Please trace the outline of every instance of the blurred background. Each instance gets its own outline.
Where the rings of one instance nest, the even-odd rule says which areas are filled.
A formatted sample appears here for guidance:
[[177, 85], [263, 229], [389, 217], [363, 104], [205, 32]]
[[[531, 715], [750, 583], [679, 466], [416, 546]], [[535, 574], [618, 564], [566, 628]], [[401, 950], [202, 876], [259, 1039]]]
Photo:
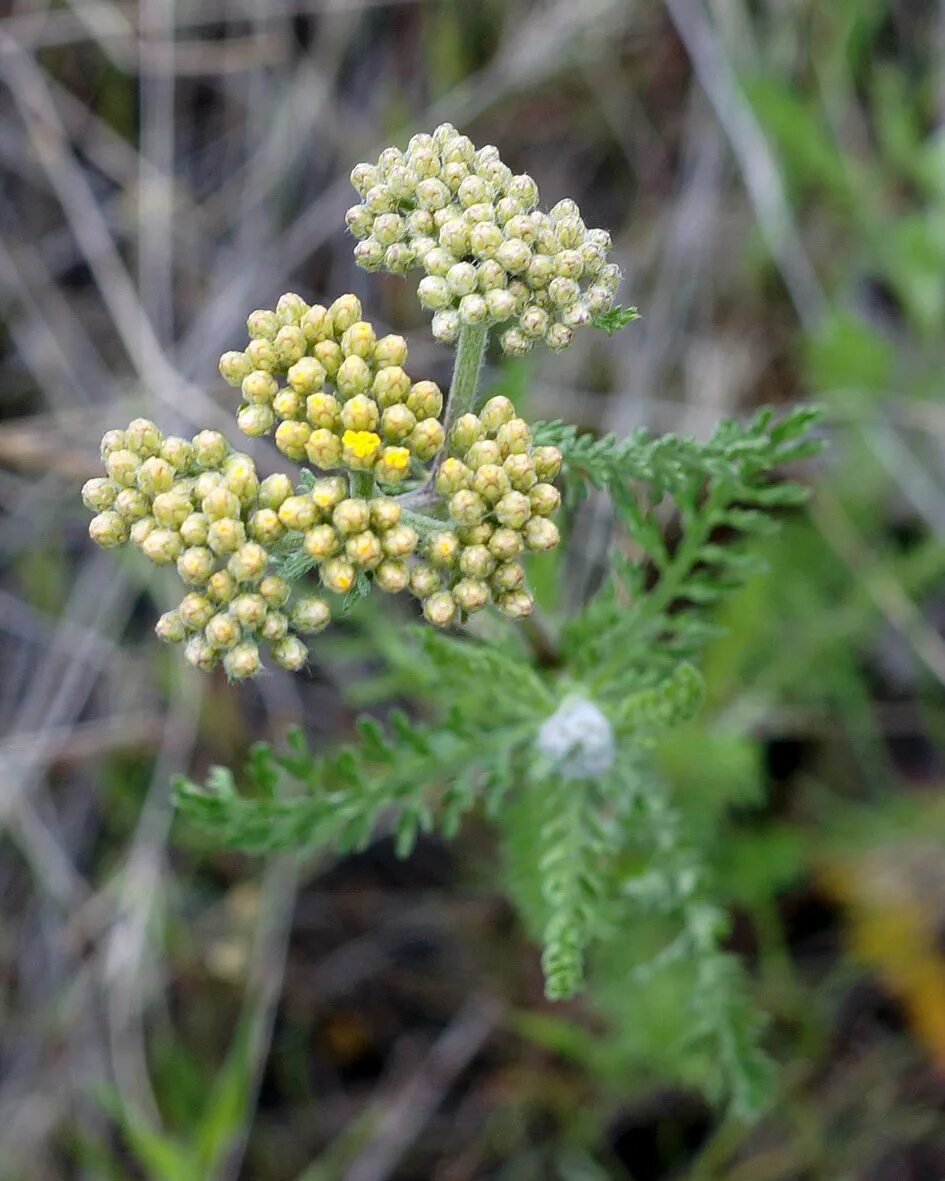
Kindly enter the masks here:
[[[945, 1176], [945, 809], [942, 801], [945, 657], [945, 4], [926, 0], [407, 0], [1, 0], [0, 36], [0, 1176], [5, 1181], [148, 1178], [271, 1181], [647, 1181], [675, 1177], [762, 1181], [938, 1181]], [[268, 676], [239, 689], [189, 670], [150, 633], [174, 586], [132, 556], [100, 553], [89, 544], [78, 484], [95, 473], [100, 433], [142, 412], [180, 434], [213, 425], [235, 437], [232, 394], [215, 375], [219, 353], [242, 344], [246, 312], [294, 289], [313, 302], [355, 290], [378, 325], [410, 336], [412, 371], [446, 381], [450, 356], [433, 342], [410, 283], [356, 271], [343, 225], [350, 166], [445, 119], [537, 179], [546, 203], [573, 195], [590, 224], [612, 228], [627, 301], [644, 317], [612, 339], [584, 331], [565, 355], [537, 354], [490, 375], [536, 418], [565, 417], [593, 430], [708, 433], [719, 417], [811, 397], [827, 403], [830, 450], [813, 472], [814, 500], [768, 547], [769, 568], [720, 613], [729, 630], [708, 652], [709, 706], [659, 757], [675, 788], [718, 827], [715, 885], [733, 917], [729, 945], [744, 958], [777, 1073], [773, 1105], [751, 1129], [704, 1101], [652, 1035], [667, 1005], [612, 983], [609, 1027], [589, 1001], [556, 1008], [543, 1001], [537, 955], [495, 883], [496, 850], [486, 827], [472, 824], [451, 847], [429, 839], [404, 863], [382, 839], [360, 856], [303, 865], [218, 852], [171, 815], [169, 776], [242, 760], [249, 743], [300, 721], [317, 741], [346, 736], [358, 708], [390, 701], [383, 658], [392, 628], [369, 608], [322, 640], [308, 676]], [[577, 600], [608, 539], [595, 512], [564, 575]]]

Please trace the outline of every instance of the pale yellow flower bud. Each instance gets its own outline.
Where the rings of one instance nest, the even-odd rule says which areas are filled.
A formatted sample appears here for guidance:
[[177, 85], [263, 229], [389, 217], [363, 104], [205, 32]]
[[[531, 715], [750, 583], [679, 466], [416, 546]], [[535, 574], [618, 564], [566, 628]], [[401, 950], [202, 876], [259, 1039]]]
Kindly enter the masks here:
[[383, 560], [374, 571], [373, 581], [380, 589], [388, 593], [397, 593], [405, 590], [409, 582], [409, 570], [406, 563], [400, 559], [388, 559]]
[[290, 387], [285, 387], [278, 392], [273, 400], [272, 407], [273, 411], [280, 419], [300, 421], [305, 415], [305, 398]]
[[410, 387], [406, 400], [406, 406], [413, 413], [417, 420], [429, 418], [438, 418], [442, 411], [443, 403], [443, 396], [437, 384], [431, 381], [420, 381]]
[[217, 431], [206, 430], [198, 433], [192, 440], [194, 462], [202, 469], [211, 469], [218, 468], [225, 462], [230, 450], [229, 444], [224, 436]]
[[479, 494], [487, 503], [494, 504], [506, 494], [511, 488], [509, 477], [501, 466], [494, 464], [483, 464], [476, 472], [473, 481], [473, 490]]
[[152, 515], [148, 515], [139, 519], [131, 524], [128, 533], [129, 540], [135, 545], [140, 548], [149, 534], [157, 527], [157, 523]]
[[171, 610], [161, 615], [156, 622], [154, 630], [158, 638], [164, 643], [179, 643], [186, 639], [187, 629], [179, 610]]
[[524, 544], [520, 531], [503, 526], [495, 530], [488, 542], [489, 552], [500, 561], [509, 561], [517, 556], [523, 550]]
[[119, 490], [117, 485], [109, 479], [103, 478], [95, 478], [87, 481], [83, 486], [81, 492], [83, 503], [86, 507], [95, 512], [101, 512], [112, 507], [115, 503], [116, 497]]
[[164, 438], [162, 433], [153, 421], [143, 418], [135, 418], [125, 430], [126, 446], [133, 451], [142, 459], [158, 455], [164, 442]]
[[427, 418], [417, 423], [407, 440], [407, 444], [412, 454], [422, 461], [427, 461], [431, 459], [441, 451], [445, 443], [445, 430], [437, 418]]
[[537, 482], [537, 474], [531, 458], [529, 454], [523, 452], [508, 456], [503, 462], [503, 468], [509, 478], [511, 486], [516, 492], [528, 492]]
[[245, 351], [251, 363], [253, 369], [257, 370], [272, 371], [278, 367], [278, 354], [273, 342], [264, 338], [251, 339]]
[[383, 556], [380, 539], [370, 529], [349, 538], [345, 546], [345, 554], [350, 561], [360, 568], [365, 569], [372, 569], [379, 564]]
[[424, 600], [423, 605], [423, 613], [428, 622], [438, 627], [447, 627], [453, 621], [456, 611], [456, 604], [451, 593], [447, 591], [438, 591]]
[[336, 529], [344, 536], [360, 533], [368, 528], [370, 521], [370, 505], [368, 501], [358, 498], [346, 498], [339, 502], [333, 510], [332, 521]]
[[322, 582], [328, 590], [343, 594], [351, 590], [355, 584], [357, 575], [356, 567], [348, 560], [341, 558], [331, 558], [319, 567], [319, 571]]
[[249, 534], [253, 540], [265, 546], [271, 546], [283, 536], [285, 531], [283, 526], [279, 519], [277, 510], [262, 508], [253, 512], [249, 517], [248, 526]]
[[223, 658], [223, 669], [230, 680], [237, 681], [250, 678], [258, 674], [262, 667], [259, 652], [257, 645], [251, 642], [244, 642], [236, 645], [226, 652]]
[[337, 552], [340, 547], [341, 541], [339, 536], [335, 529], [330, 524], [320, 524], [307, 531], [304, 536], [303, 547], [306, 554], [317, 562], [325, 560]]
[[396, 501], [387, 497], [376, 497], [369, 502], [370, 514], [370, 522], [372, 527], [382, 533], [395, 527], [400, 521], [402, 513], [401, 505]]
[[513, 491], [506, 494], [495, 506], [495, 516], [501, 524], [516, 529], [521, 529], [532, 514], [527, 495], [519, 492]]
[[300, 324], [307, 342], [310, 346], [333, 338], [335, 329], [330, 313], [324, 306], [315, 304], [311, 306], [301, 319]]
[[[125, 521], [131, 523], [148, 515], [151, 507], [148, 497], [135, 489], [125, 488], [120, 491], [115, 499], [114, 508]], [[173, 521], [169, 522], [161, 521], [162, 524], [169, 524], [173, 529], [179, 522]]]
[[375, 431], [378, 425], [380, 415], [377, 403], [371, 398], [364, 394], [358, 394], [348, 400], [341, 408], [340, 414], [342, 427], [347, 431]]
[[520, 418], [513, 418], [501, 426], [496, 433], [496, 440], [503, 458], [511, 454], [524, 453], [528, 451], [531, 445], [531, 433], [525, 420]]
[[179, 474], [188, 470], [193, 462], [193, 447], [190, 441], [177, 436], [170, 436], [165, 439], [160, 451], [160, 457], [170, 464], [175, 470]]
[[344, 400], [360, 394], [365, 394], [371, 389], [373, 378], [370, 367], [364, 359], [357, 355], [349, 355], [340, 365], [334, 379], [337, 390]]
[[220, 570], [211, 575], [206, 587], [206, 595], [213, 602], [220, 605], [225, 605], [231, 602], [237, 593], [238, 587], [232, 576], [226, 570]]
[[441, 463], [435, 478], [435, 490], [440, 497], [445, 498], [460, 490], [472, 487], [473, 473], [460, 459], [450, 456]]
[[284, 605], [288, 600], [291, 588], [285, 579], [275, 574], [269, 574], [262, 579], [257, 588], [258, 592], [270, 607], [278, 607]]
[[231, 648], [241, 640], [241, 630], [236, 620], [227, 613], [220, 613], [213, 616], [206, 626], [204, 634], [209, 645], [214, 649], [223, 650]]
[[280, 296], [276, 306], [276, 315], [281, 325], [298, 325], [302, 317], [308, 310], [308, 305], [302, 297], [292, 292], [287, 292]]
[[[174, 487], [171, 491], [159, 494], [154, 498], [152, 509], [155, 518], [159, 525], [166, 528], [178, 530], [186, 519], [192, 514], [194, 507], [188, 496], [178, 489]], [[146, 500], [142, 497], [145, 504]]]
[[342, 404], [332, 394], [325, 392], [319, 392], [309, 395], [306, 401], [306, 417], [309, 423], [315, 428], [336, 431], [341, 423], [341, 412]]
[[245, 527], [240, 519], [225, 517], [212, 521], [208, 529], [208, 536], [207, 543], [214, 553], [222, 555], [234, 552], [242, 546], [246, 540]]
[[406, 447], [396, 446], [385, 446], [382, 451], [373, 469], [375, 477], [379, 482], [386, 484], [397, 484], [409, 474], [411, 453]]
[[474, 471], [485, 465], [493, 465], [501, 462], [501, 454], [497, 441], [481, 438], [469, 447], [465, 455], [465, 461], [468, 467]]
[[268, 406], [258, 405], [249, 405], [241, 408], [237, 415], [237, 424], [242, 433], [250, 437], [262, 437], [270, 432], [275, 422], [275, 416], [273, 412]]
[[190, 665], [202, 671], [211, 671], [219, 661], [218, 653], [207, 641], [203, 635], [195, 635], [188, 640], [185, 647], [185, 658]]
[[274, 437], [277, 448], [289, 458], [298, 462], [306, 457], [307, 450], [312, 434], [311, 429], [307, 423], [290, 420], [284, 420], [276, 429]]
[[280, 612], [270, 611], [260, 629], [261, 637], [271, 643], [281, 640], [288, 634], [289, 626], [288, 618]]
[[441, 343], [452, 343], [457, 340], [460, 332], [461, 322], [458, 312], [453, 309], [439, 310], [434, 315], [431, 327], [434, 338]]
[[293, 495], [283, 501], [278, 510], [278, 516], [280, 521], [286, 528], [299, 531], [304, 531], [312, 527], [316, 523], [317, 509], [310, 496], [302, 495]]
[[526, 524], [524, 530], [525, 543], [531, 551], [542, 552], [552, 549], [558, 544], [560, 537], [558, 528], [551, 520], [541, 516], [533, 516]]
[[403, 524], [398, 524], [384, 533], [381, 539], [382, 548], [387, 556], [393, 558], [405, 558], [412, 554], [416, 549], [419, 539], [417, 532], [410, 526]]
[[265, 478], [260, 484], [258, 494], [258, 504], [264, 508], [277, 510], [287, 497], [293, 494], [293, 486], [289, 477], [281, 473], [276, 473]]
[[505, 615], [514, 619], [520, 619], [529, 616], [532, 612], [534, 605], [533, 598], [524, 590], [514, 590], [501, 595], [497, 602], [500, 611]]
[[354, 294], [345, 294], [336, 299], [329, 310], [336, 335], [342, 334], [353, 324], [363, 319], [361, 303]]
[[192, 585], [205, 585], [213, 572], [215, 567], [215, 558], [213, 553], [207, 548], [203, 546], [191, 546], [184, 550], [177, 559], [177, 566], [178, 574], [185, 583]]
[[214, 521], [225, 518], [239, 518], [241, 507], [239, 497], [223, 484], [219, 484], [210, 490], [201, 502], [201, 508], [203, 513], [210, 521]]
[[311, 394], [322, 387], [327, 377], [325, 369], [315, 357], [303, 357], [288, 369], [287, 380], [290, 386], [299, 393], [303, 395]]
[[341, 464], [343, 456], [343, 449], [342, 440], [330, 430], [325, 428], [321, 428], [311, 432], [305, 452], [310, 462], [315, 466], [323, 470], [327, 470], [337, 467]]
[[305, 644], [296, 636], [287, 636], [272, 645], [270, 650], [272, 657], [280, 667], [288, 671], [300, 671], [304, 666], [308, 657], [308, 650]]
[[468, 614], [472, 614], [481, 610], [489, 603], [491, 596], [488, 584], [480, 579], [470, 578], [462, 578], [452, 589], [453, 598], [460, 608]]
[[298, 631], [304, 634], [315, 634], [325, 629], [331, 620], [331, 612], [329, 604], [324, 600], [313, 596], [309, 596], [298, 600], [294, 605], [291, 616], [292, 626]]
[[179, 530], [184, 544], [188, 546], [204, 545], [207, 540], [209, 525], [209, 518], [202, 512], [192, 512], [181, 522]]
[[390, 365], [379, 369], [373, 381], [371, 392], [372, 396], [382, 410], [407, 400], [412, 388], [409, 377], [399, 365]]
[[92, 518], [89, 527], [89, 536], [95, 543], [104, 548], [112, 548], [123, 544], [128, 538], [128, 524], [118, 513], [112, 510], [105, 510]]
[[464, 547], [459, 556], [459, 566], [461, 571], [465, 576], [477, 579], [487, 578], [495, 568], [497, 562], [485, 544], [475, 544]]
[[[126, 448], [112, 450], [108, 455], [105, 462], [106, 470], [112, 481], [123, 487], [134, 487], [139, 470], [141, 466], [141, 461], [136, 453]], [[166, 465], [170, 473], [171, 483], [173, 480], [173, 469]]]
[[230, 604], [229, 611], [245, 631], [254, 632], [259, 630], [266, 618], [268, 609], [265, 601], [259, 593], [241, 593], [234, 598]]
[[186, 627], [191, 630], [202, 630], [214, 613], [214, 607], [208, 598], [195, 592], [189, 592], [181, 601], [178, 607], [178, 611]]
[[167, 564], [176, 561], [182, 550], [182, 543], [178, 533], [169, 529], [157, 528], [151, 531], [141, 546], [141, 550], [149, 560], [156, 564]]
[[315, 481], [310, 494], [313, 502], [323, 514], [327, 514], [347, 496], [347, 482], [341, 475], [331, 477], [324, 477]]
[[375, 346], [373, 359], [375, 365], [379, 370], [386, 367], [400, 367], [406, 363], [408, 352], [407, 342], [401, 335], [389, 334], [378, 340]]
[[563, 458], [559, 448], [552, 446], [542, 446], [534, 449], [531, 453], [531, 459], [539, 480], [544, 481], [551, 481], [559, 474]]
[[382, 435], [387, 439], [393, 442], [400, 442], [408, 437], [416, 425], [416, 417], [407, 406], [401, 403], [390, 406], [384, 410], [380, 420], [380, 427]]
[[254, 339], [274, 340], [280, 326], [279, 321], [274, 311], [266, 309], [257, 309], [250, 313], [246, 320], [247, 334]]
[[491, 578], [491, 583], [494, 589], [500, 592], [513, 591], [525, 585], [525, 571], [520, 563], [513, 561], [506, 561], [497, 566]]
[[229, 560], [227, 568], [229, 572], [237, 582], [250, 582], [256, 580], [262, 576], [268, 564], [269, 556], [267, 550], [257, 542], [247, 542], [236, 551]]

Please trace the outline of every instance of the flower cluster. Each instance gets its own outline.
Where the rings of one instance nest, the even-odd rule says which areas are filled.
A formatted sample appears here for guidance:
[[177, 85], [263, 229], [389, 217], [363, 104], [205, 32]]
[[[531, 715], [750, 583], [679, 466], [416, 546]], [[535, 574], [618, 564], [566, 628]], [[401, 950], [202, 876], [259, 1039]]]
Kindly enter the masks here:
[[[439, 418], [444, 401], [439, 387], [431, 381], [412, 382], [406, 373], [407, 343], [400, 335], [377, 336], [371, 324], [363, 320], [361, 304], [354, 295], [343, 295], [328, 307], [307, 304], [299, 296], [289, 292], [280, 298], [274, 310], [255, 310], [246, 320], [250, 341], [245, 351], [226, 352], [220, 360], [220, 373], [230, 385], [240, 388], [244, 401], [236, 418], [241, 431], [254, 438], [275, 431], [275, 443], [290, 460], [309, 462], [324, 472], [340, 468], [368, 472], [381, 484], [396, 485], [411, 472], [412, 462], [427, 463], [443, 448], [444, 434]], [[284, 376], [287, 384], [280, 386], [278, 376]]]
[[231, 679], [242, 679], [261, 671], [259, 643], [266, 642], [273, 660], [285, 669], [301, 669], [309, 653], [299, 635], [319, 632], [331, 621], [329, 603], [317, 596], [293, 596], [290, 584], [270, 569], [273, 548], [304, 514], [305, 497], [297, 496], [288, 477], [277, 474], [260, 481], [251, 458], [235, 451], [218, 432], [202, 431], [191, 440], [163, 435], [152, 421], [137, 418], [124, 430], [108, 431], [102, 441], [102, 459], [108, 477], [89, 480], [81, 490], [85, 505], [97, 514], [89, 524], [90, 537], [104, 548], [133, 543], [156, 565], [175, 564], [182, 581], [191, 588], [176, 608], [160, 617], [155, 632], [166, 642], [186, 642], [186, 659], [197, 668], [211, 669], [220, 661]]
[[463, 325], [494, 325], [514, 321], [499, 337], [504, 352], [520, 356], [541, 340], [556, 352], [569, 346], [574, 330], [611, 309], [620, 277], [618, 268], [606, 261], [612, 242], [606, 230], [587, 228], [573, 199], [561, 200], [548, 213], [540, 211], [538, 186], [528, 174], [513, 174], [491, 144], [479, 149], [450, 124], [441, 124], [432, 134], [413, 135], [404, 153], [393, 147], [383, 150], [375, 164], [359, 163], [351, 173], [352, 184], [363, 200], [346, 212], [347, 226], [359, 241], [354, 251], [357, 264], [368, 270], [404, 273], [417, 266], [426, 272], [417, 289], [421, 304], [434, 312], [433, 331], [438, 340], [455, 342]]
[[519, 558], [527, 551], [542, 552], [558, 545], [559, 530], [549, 518], [560, 506], [560, 494], [551, 482], [560, 470], [562, 456], [556, 447], [533, 447], [528, 424], [516, 416], [512, 403], [501, 395], [487, 401], [479, 415], [470, 413], [460, 416], [452, 426], [449, 441], [450, 455], [439, 465], [434, 486], [446, 505], [450, 525], [428, 535], [423, 550], [426, 561], [416, 566], [411, 575], [411, 587], [423, 600], [425, 617], [436, 626], [448, 626], [458, 609], [470, 614], [493, 602], [502, 613], [517, 619], [528, 615], [534, 605]]

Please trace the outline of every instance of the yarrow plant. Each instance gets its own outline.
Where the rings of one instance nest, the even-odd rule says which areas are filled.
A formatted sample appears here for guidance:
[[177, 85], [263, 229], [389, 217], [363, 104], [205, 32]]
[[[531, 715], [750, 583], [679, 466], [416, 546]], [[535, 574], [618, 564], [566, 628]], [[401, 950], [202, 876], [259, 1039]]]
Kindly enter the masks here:
[[[287, 670], [304, 668], [310, 638], [370, 591], [410, 594], [433, 629], [393, 624], [389, 649], [393, 670], [432, 716], [420, 722], [393, 711], [386, 727], [365, 717], [356, 742], [329, 753], [313, 753], [297, 730], [284, 753], [256, 745], [242, 793], [228, 769], [216, 768], [204, 786], [178, 779], [177, 805], [225, 844], [251, 851], [365, 846], [379, 827], [392, 827], [404, 856], [424, 830], [454, 834], [464, 813], [480, 808], [500, 827], [511, 891], [540, 940], [548, 998], [570, 998], [582, 987], [587, 950], [598, 947], [600, 964], [620, 962], [621, 997], [668, 976], [684, 981], [673, 1060], [681, 1077], [731, 1099], [743, 1114], [757, 1107], [765, 1067], [735, 961], [719, 950], [726, 917], [711, 897], [706, 825], [691, 823], [653, 767], [650, 752], [664, 732], [694, 714], [703, 692], [694, 661], [713, 629], [705, 614], [757, 567], [747, 545], [777, 525], [773, 513], [801, 503], [805, 488], [773, 477], [774, 470], [817, 449], [808, 434], [817, 410], [799, 408], [776, 422], [766, 410], [745, 425], [724, 421], [706, 443], [637, 431], [627, 439], [595, 438], [563, 422], [526, 423], [504, 393], [480, 396], [480, 370], [493, 329], [504, 353], [518, 356], [539, 343], [560, 351], [580, 326], [616, 331], [637, 314], [613, 303], [619, 278], [607, 232], [588, 228], [569, 198], [542, 213], [536, 183], [446, 124], [351, 172], [360, 200], [346, 215], [360, 266], [400, 274], [420, 268], [419, 301], [433, 312], [433, 334], [457, 347], [450, 390], [408, 374], [408, 343], [399, 335], [378, 336], [353, 294], [313, 306], [292, 292], [247, 318], [248, 344], [220, 358], [222, 378], [241, 393], [236, 425], [250, 438], [272, 434], [276, 447], [299, 468], [298, 478], [258, 474], [254, 461], [213, 430], [183, 440], [140, 418], [102, 439], [104, 475], [83, 488], [93, 541], [107, 548], [131, 543], [155, 564], [174, 566], [186, 589], [177, 607], [156, 621], [159, 639], [181, 644], [191, 665], [238, 680], [260, 674], [265, 658]], [[526, 570], [527, 556], [555, 549], [575, 503], [592, 487], [608, 495], [618, 526], [611, 572], [596, 593], [569, 619], [520, 631], [535, 605]], [[506, 619], [505, 632], [473, 618], [491, 608]]]

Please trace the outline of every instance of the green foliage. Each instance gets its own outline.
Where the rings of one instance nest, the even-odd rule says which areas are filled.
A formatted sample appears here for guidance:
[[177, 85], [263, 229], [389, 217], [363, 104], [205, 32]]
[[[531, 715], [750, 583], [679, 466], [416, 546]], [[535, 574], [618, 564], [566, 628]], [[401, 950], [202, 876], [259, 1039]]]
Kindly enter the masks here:
[[246, 1122], [251, 1098], [252, 1075], [249, 1024], [245, 1018], [237, 1028], [226, 1058], [215, 1078], [193, 1123], [184, 1133], [174, 1134], [157, 1125], [131, 1102], [115, 1091], [101, 1091], [100, 1101], [121, 1129], [130, 1150], [145, 1175], [152, 1181], [201, 1181], [217, 1175], [239, 1138]]
[[[494, 820], [501, 832], [510, 891], [542, 946], [547, 995], [557, 1001], [581, 990], [587, 963], [595, 1001], [621, 1031], [609, 1051], [617, 1062], [665, 1059], [670, 1074], [732, 1100], [735, 1112], [746, 1116], [762, 1103], [767, 1067], [758, 1047], [759, 1028], [736, 961], [718, 948], [728, 923], [713, 895], [710, 871], [721, 816], [730, 799], [746, 799], [749, 768], [739, 771], [701, 806], [696, 799], [674, 801], [659, 765], [659, 742], [694, 716], [704, 696], [703, 679], [692, 662], [716, 629], [707, 614], [760, 566], [750, 547], [806, 496], [802, 485], [776, 479], [776, 468], [818, 450], [809, 433], [820, 411], [802, 407], [777, 420], [766, 410], [744, 425], [724, 421], [707, 442], [636, 432], [626, 440], [592, 438], [563, 423], [539, 424], [535, 439], [562, 449], [569, 491], [580, 496], [590, 485], [608, 492], [620, 527], [612, 575], [583, 608], [529, 653], [509, 635], [498, 642], [413, 627], [380, 647], [430, 713], [420, 720], [392, 710], [383, 721], [362, 716], [355, 741], [325, 752], [311, 750], [300, 730], [290, 733], [287, 751], [254, 746], [242, 791], [229, 770], [214, 767], [204, 785], [178, 778], [175, 795], [181, 812], [229, 847], [255, 852], [324, 847], [363, 848], [379, 830], [392, 833], [399, 853], [407, 856], [423, 831], [454, 836], [464, 815], [474, 810]], [[656, 1005], [656, 995], [674, 997], [675, 1010], [642, 1029], [625, 1007]], [[717, 777], [723, 779], [735, 756], [720, 749]]]
[[606, 332], [609, 337], [629, 324], [640, 318], [638, 308], [631, 306], [616, 305], [605, 312], [595, 315], [592, 320], [593, 326]]

